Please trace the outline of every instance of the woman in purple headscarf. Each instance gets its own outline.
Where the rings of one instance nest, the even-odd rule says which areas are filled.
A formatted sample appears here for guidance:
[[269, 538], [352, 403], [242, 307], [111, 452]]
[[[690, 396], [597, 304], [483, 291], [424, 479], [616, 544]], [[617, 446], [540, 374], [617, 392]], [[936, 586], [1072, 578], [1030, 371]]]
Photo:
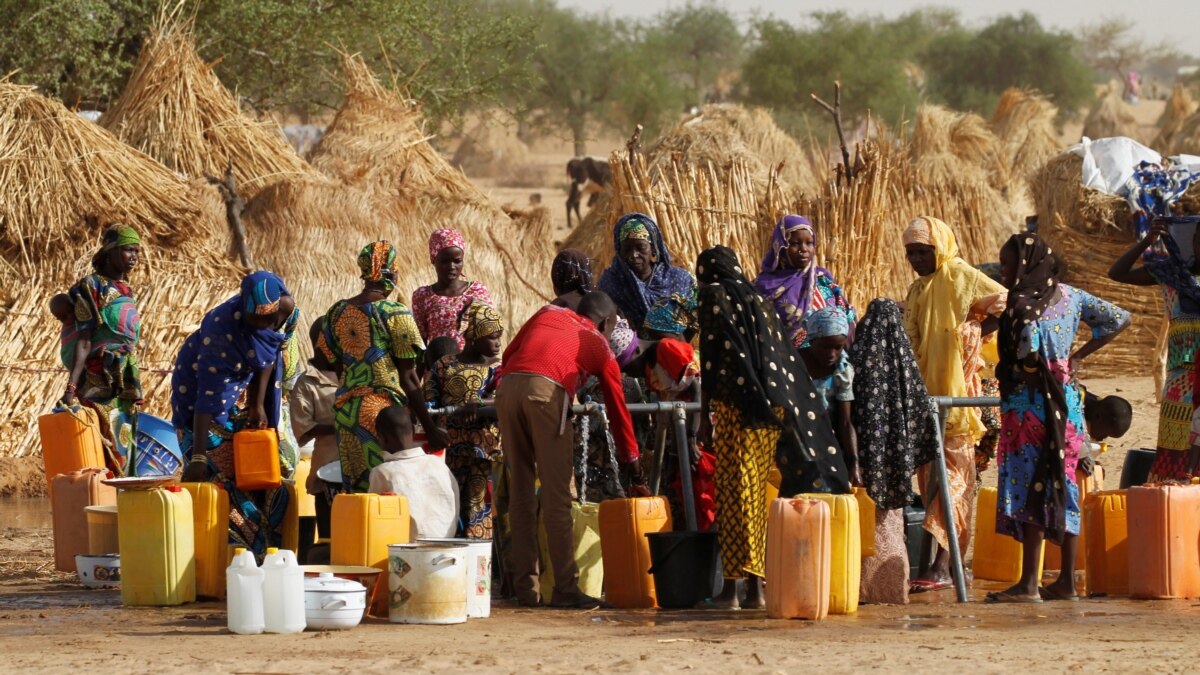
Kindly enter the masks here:
[[849, 336], [852, 342], [857, 316], [848, 299], [829, 271], [816, 264], [816, 237], [814, 228], [805, 217], [790, 214], [784, 216], [777, 224], [773, 233], [769, 249], [762, 262], [761, 272], [755, 281], [755, 288], [764, 297], [771, 300], [794, 346], [798, 348], [806, 345], [807, 335], [803, 320], [808, 314], [828, 306], [841, 308], [849, 319], [850, 332]]

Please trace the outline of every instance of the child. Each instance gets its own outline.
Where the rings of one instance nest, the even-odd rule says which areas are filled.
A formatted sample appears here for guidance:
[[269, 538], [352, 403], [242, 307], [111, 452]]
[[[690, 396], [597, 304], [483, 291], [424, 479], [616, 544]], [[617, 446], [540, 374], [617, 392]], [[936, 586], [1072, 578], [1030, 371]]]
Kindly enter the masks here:
[[[1132, 420], [1132, 407], [1126, 399], [1112, 395], [1101, 398], [1081, 387], [1084, 402], [1083, 409], [1087, 439], [1080, 451], [1080, 458], [1077, 468], [1077, 478], [1080, 485], [1084, 485], [1084, 478], [1091, 477], [1094, 492], [1103, 489], [1103, 470], [1097, 462], [1102, 451], [1095, 446], [1110, 438], [1121, 438], [1130, 428]], [[1193, 421], [1193, 436], [1196, 430], [1196, 421], [1194, 416]]]
[[425, 353], [425, 359], [421, 366], [421, 374], [423, 378], [428, 376], [428, 374], [432, 369], [434, 364], [446, 356], [455, 356], [459, 354], [460, 350], [457, 341], [451, 336], [441, 336], [431, 340], [427, 346]]
[[848, 359], [846, 351], [849, 346], [849, 323], [846, 314], [839, 308], [830, 306], [816, 311], [803, 318], [809, 345], [799, 351], [818, 395], [830, 415], [834, 430], [844, 454], [852, 485], [863, 486], [858, 460], [856, 432], [852, 420], [853, 384], [854, 370]]
[[68, 295], [63, 293], [52, 296], [49, 302], [49, 308], [53, 316], [62, 323], [60, 335], [60, 359], [65, 368], [71, 370], [74, 364], [75, 356], [75, 343], [78, 332], [76, 328], [73, 303]]
[[[300, 375], [292, 389], [288, 398], [292, 429], [300, 446], [313, 442], [311, 468], [304, 489], [315, 498], [317, 538], [324, 540], [330, 537], [330, 518], [332, 501], [337, 487], [320, 480], [317, 475], [317, 471], [328, 464], [339, 462], [339, 458], [333, 419], [333, 406], [339, 382], [337, 374], [329, 370], [323, 358], [315, 356], [309, 362], [309, 367]], [[325, 317], [319, 317], [310, 327], [310, 337], [315, 345], [323, 329]]]
[[[469, 409], [494, 396], [503, 330], [501, 318], [494, 308], [473, 300], [464, 308], [460, 322], [465, 347], [461, 354], [444, 356], [432, 365], [425, 382], [426, 402], [435, 407], [465, 407]], [[445, 423], [449, 439], [445, 461], [457, 480], [461, 502], [459, 509], [463, 523], [462, 536], [473, 539], [490, 539], [493, 535], [493, 510], [488, 498], [488, 483], [493, 463], [501, 461], [499, 429], [494, 418], [480, 418], [469, 411], [451, 416]]]
[[411, 535], [413, 540], [422, 537], [442, 538], [455, 536], [458, 522], [458, 486], [443, 460], [435, 455], [428, 455], [413, 441], [413, 427], [409, 411], [404, 406], [391, 406], [380, 413], [376, 422], [376, 427], [384, 449], [384, 462], [370, 471], [369, 490], [374, 493], [393, 493], [407, 497], [412, 522]]

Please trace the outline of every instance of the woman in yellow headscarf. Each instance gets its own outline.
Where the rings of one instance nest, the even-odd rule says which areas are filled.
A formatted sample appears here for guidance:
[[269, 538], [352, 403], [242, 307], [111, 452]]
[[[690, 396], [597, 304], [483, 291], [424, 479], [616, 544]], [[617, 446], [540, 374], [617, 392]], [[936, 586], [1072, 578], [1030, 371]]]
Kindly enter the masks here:
[[[953, 232], [942, 220], [922, 215], [909, 223], [902, 236], [907, 258], [919, 278], [912, 283], [907, 294], [904, 323], [930, 396], [976, 397], [981, 394], [980, 372], [985, 364], [982, 355], [982, 336], [995, 331], [1005, 305], [1006, 289], [961, 258]], [[966, 551], [970, 540], [970, 516], [976, 494], [974, 447], [986, 430], [978, 410], [973, 408], [951, 408], [948, 416], [945, 441], [945, 456], [960, 551]], [[947, 527], [943, 517], [943, 508], [928, 464], [917, 473], [926, 513], [924, 528], [934, 536], [939, 548], [934, 563], [920, 578], [912, 581], [911, 593], [950, 587]]]

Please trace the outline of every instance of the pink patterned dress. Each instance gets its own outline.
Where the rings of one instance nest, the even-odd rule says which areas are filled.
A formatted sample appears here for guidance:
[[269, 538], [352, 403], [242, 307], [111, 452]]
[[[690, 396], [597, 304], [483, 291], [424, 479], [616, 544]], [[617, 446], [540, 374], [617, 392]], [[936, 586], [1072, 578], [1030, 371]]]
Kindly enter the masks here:
[[458, 316], [468, 301], [477, 301], [494, 306], [490, 293], [484, 284], [478, 281], [470, 281], [461, 295], [448, 297], [440, 295], [433, 291], [432, 286], [419, 287], [412, 295], [412, 311], [424, 342], [428, 345], [434, 338], [442, 336], [453, 336], [461, 349], [465, 347], [458, 321]]

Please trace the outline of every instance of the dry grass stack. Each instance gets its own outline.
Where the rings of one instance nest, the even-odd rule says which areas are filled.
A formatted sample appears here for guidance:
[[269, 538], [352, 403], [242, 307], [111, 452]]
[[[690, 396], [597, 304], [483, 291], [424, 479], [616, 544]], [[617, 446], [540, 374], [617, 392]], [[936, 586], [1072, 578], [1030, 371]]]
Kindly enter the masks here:
[[1010, 188], [1023, 187], [1034, 172], [1052, 157], [1062, 150], [1055, 122], [1059, 110], [1046, 99], [1037, 93], [1012, 87], [1004, 92], [990, 121], [990, 127], [1000, 141], [1005, 163], [1010, 173]]
[[761, 108], [747, 108], [734, 104], [710, 104], [701, 107], [699, 114], [681, 122], [655, 142], [646, 153], [651, 173], [667, 171], [677, 161], [702, 167], [708, 164], [721, 168], [736, 160], [745, 164], [757, 189], [762, 190], [767, 188], [773, 170], [779, 168], [775, 180], [781, 185], [811, 194], [818, 192], [828, 173], [825, 160], [803, 147], [776, 124], [769, 111]]
[[1158, 132], [1150, 146], [1165, 154], [1174, 154], [1181, 151], [1173, 151], [1175, 135], [1179, 133], [1190, 116], [1197, 111], [1197, 105], [1187, 88], [1182, 83], [1178, 83], [1174, 86], [1164, 109], [1157, 122]]
[[318, 173], [298, 156], [274, 122], [260, 122], [243, 113], [236, 99], [222, 84], [212, 69], [195, 51], [192, 23], [164, 14], [147, 39], [123, 92], [101, 118], [100, 124], [129, 144], [156, 159], [169, 168], [191, 178], [223, 175], [230, 161], [234, 162], [239, 188], [245, 196], [251, 196], [271, 182], [283, 179], [300, 179], [316, 177]]
[[1130, 106], [1122, 99], [1119, 84], [1114, 82], [1107, 86], [1089, 113], [1084, 124], [1083, 135], [1093, 139], [1113, 137], [1128, 137], [1142, 142], [1141, 128]]
[[1177, 132], [1173, 135], [1168, 152], [1172, 155], [1179, 154], [1200, 154], [1200, 110], [1192, 114], [1181, 123]]
[[[424, 251], [428, 235], [438, 227], [455, 227], [464, 233], [469, 245], [466, 274], [484, 282], [491, 291], [512, 331], [551, 297], [548, 269], [553, 255], [549, 234], [523, 230], [434, 149], [423, 129], [423, 118], [413, 103], [379, 84], [361, 57], [347, 54], [342, 61], [346, 72], [346, 100], [312, 155], [313, 166], [367, 194], [381, 204], [393, 200], [403, 209], [394, 238], [399, 248]], [[434, 279], [427, 257], [412, 267], [425, 284]], [[400, 290], [408, 296], [418, 284]]]
[[530, 149], [517, 135], [516, 121], [496, 113], [486, 115], [467, 132], [455, 151], [451, 164], [473, 178], [494, 178], [508, 176], [526, 171], [530, 161]]

